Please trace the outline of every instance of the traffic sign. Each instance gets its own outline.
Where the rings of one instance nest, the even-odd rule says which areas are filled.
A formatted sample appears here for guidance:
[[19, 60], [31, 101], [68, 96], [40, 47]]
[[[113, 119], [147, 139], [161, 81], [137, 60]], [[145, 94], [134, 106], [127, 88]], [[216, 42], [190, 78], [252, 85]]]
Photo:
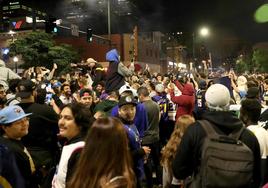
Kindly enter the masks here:
[[79, 27], [77, 25], [73, 24], [71, 24], [71, 35], [78, 37], [79, 37]]

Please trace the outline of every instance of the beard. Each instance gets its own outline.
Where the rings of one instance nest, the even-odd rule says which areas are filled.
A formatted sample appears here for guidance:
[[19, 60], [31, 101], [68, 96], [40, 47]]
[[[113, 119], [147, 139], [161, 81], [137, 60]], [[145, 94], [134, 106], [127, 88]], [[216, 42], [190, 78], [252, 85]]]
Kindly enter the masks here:
[[5, 105], [7, 101], [7, 99], [5, 98], [0, 98], [0, 105]]
[[131, 115], [126, 115], [123, 117], [124, 116], [120, 116], [120, 118], [123, 123], [123, 124], [130, 125], [134, 123], [134, 117], [129, 116]]

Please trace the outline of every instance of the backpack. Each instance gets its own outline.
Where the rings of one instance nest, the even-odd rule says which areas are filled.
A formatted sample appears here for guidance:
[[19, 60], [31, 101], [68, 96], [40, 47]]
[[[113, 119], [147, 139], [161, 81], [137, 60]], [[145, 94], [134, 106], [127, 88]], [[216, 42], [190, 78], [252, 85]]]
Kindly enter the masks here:
[[206, 120], [199, 121], [199, 122], [205, 131], [207, 135], [204, 141], [202, 149], [201, 164], [196, 176], [196, 181], [194, 180], [195, 184], [191, 184], [190, 188], [191, 187], [210, 188], [230, 188], [251, 187], [253, 181], [253, 177], [254, 159], [253, 153], [249, 147], [239, 140], [240, 137], [245, 128], [242, 126], [239, 130], [235, 130], [227, 136], [228, 135], [219, 135], [215, 130], [212, 124]]

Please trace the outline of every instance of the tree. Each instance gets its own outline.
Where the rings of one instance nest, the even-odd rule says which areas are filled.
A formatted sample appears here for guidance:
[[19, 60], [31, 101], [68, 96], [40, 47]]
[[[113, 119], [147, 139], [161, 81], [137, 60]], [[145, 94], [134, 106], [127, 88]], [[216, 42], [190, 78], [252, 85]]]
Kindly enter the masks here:
[[252, 72], [251, 63], [251, 55], [245, 55], [247, 56], [240, 55], [236, 60], [236, 72], [241, 73], [248, 72]]
[[32, 32], [24, 37], [18, 39], [10, 45], [10, 56], [21, 55], [22, 59], [25, 63], [22, 66], [22, 68], [28, 68], [34, 66], [44, 66], [48, 68], [52, 68], [53, 63], [57, 63], [59, 72], [66, 68], [71, 63], [77, 62], [79, 58], [78, 53], [69, 45], [63, 44], [65, 45], [56, 45], [53, 39], [53, 35], [42, 32]]
[[255, 49], [253, 53], [253, 55], [252, 59], [253, 65], [256, 69], [257, 71], [262, 72], [268, 72], [268, 49]]

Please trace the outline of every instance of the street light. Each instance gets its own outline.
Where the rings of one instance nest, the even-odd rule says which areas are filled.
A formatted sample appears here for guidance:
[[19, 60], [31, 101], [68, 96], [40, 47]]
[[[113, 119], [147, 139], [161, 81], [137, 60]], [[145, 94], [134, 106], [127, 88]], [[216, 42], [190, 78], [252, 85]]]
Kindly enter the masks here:
[[[209, 36], [209, 32], [210, 33], [208, 28], [206, 27], [201, 27], [199, 30], [199, 36], [204, 37], [205, 37]], [[196, 58], [195, 55], [195, 37], [196, 37], [194, 32], [192, 36], [193, 38], [193, 50], [192, 48], [193, 56], [193, 57], [194, 62]]]
[[206, 37], [209, 35], [209, 29], [205, 27], [204, 27], [202, 28], [201, 28], [199, 33], [200, 33], [201, 36]]
[[13, 59], [13, 60], [15, 64], [15, 71], [17, 74], [17, 67], [18, 57], [16, 55]]
[[11, 30], [9, 32], [10, 36], [11, 34], [12, 40], [12, 44], [14, 41], [14, 36], [15, 32]]

